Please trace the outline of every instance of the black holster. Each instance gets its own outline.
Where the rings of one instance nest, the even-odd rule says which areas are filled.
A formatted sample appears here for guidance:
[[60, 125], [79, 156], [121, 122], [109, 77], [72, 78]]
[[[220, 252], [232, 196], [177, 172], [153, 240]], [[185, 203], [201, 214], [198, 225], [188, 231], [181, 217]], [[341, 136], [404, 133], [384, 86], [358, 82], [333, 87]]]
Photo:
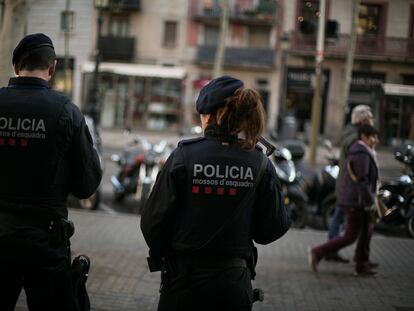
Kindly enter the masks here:
[[[253, 247], [252, 252], [250, 257], [247, 261], [247, 266], [250, 271], [251, 275], [251, 279], [254, 280], [256, 275], [255, 269], [258, 259], [258, 252], [256, 247]], [[253, 291], [253, 302], [259, 301], [263, 301], [264, 299], [264, 292], [262, 289], [256, 288]]]
[[50, 236], [51, 244], [54, 246], [70, 246], [70, 237], [73, 236], [74, 232], [74, 225], [72, 221], [62, 218], [56, 218], [50, 222], [49, 230], [51, 235]]

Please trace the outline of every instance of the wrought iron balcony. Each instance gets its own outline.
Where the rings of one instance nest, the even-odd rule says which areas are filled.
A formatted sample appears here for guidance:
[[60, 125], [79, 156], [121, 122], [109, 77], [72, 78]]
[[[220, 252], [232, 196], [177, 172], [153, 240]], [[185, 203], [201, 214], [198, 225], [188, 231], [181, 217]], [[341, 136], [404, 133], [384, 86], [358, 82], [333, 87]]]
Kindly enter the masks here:
[[111, 10], [134, 11], [139, 11], [141, 8], [141, 4], [140, 0], [109, 0], [109, 4], [108, 8]]
[[[230, 22], [234, 22], [252, 25], [275, 25], [276, 7], [275, 1], [271, 0], [263, 0], [258, 4], [249, 4], [243, 5], [235, 4], [229, 8], [229, 16]], [[221, 13], [221, 9], [218, 1], [211, 0], [207, 1], [203, 0], [199, 0], [192, 3], [191, 11], [193, 18], [198, 21], [208, 23], [218, 23]]]
[[[388, 37], [377, 35], [365, 35], [357, 37], [355, 56], [358, 59], [396, 60], [397, 61], [406, 60], [410, 59], [414, 62], [414, 40], [405, 38]], [[316, 36], [303, 35], [301, 32], [295, 32], [292, 38], [291, 43], [290, 52], [294, 54], [305, 55], [315, 55], [316, 49]], [[348, 48], [350, 43], [350, 35], [344, 34], [340, 34], [337, 39], [327, 41], [325, 45], [325, 55], [328, 57], [345, 57], [348, 52]]]
[[[225, 49], [224, 66], [234, 67], [257, 68], [272, 69], [274, 66], [274, 51], [270, 49], [239, 48], [233, 48], [229, 47]], [[216, 51], [216, 46], [198, 46], [196, 60], [197, 63], [201, 65], [211, 65], [214, 63]]]
[[135, 39], [131, 37], [122, 37], [106, 36], [102, 36], [99, 40], [99, 44], [101, 56], [103, 61], [131, 61], [134, 59]]

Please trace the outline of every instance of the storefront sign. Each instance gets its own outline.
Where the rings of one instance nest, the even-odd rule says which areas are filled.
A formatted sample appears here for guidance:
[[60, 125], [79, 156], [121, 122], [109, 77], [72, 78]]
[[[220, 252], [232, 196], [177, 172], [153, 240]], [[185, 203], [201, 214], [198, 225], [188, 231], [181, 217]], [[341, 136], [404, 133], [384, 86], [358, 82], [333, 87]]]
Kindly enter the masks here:
[[372, 90], [373, 88], [380, 87], [385, 80], [385, 74], [381, 73], [361, 73], [355, 72], [352, 74], [351, 85], [351, 90]]
[[382, 86], [386, 95], [405, 96], [414, 96], [414, 86], [405, 85], [395, 84], [384, 83]]
[[[315, 70], [313, 69], [301, 68], [288, 68], [287, 79], [287, 87], [292, 87], [313, 88], [315, 77]], [[322, 84], [326, 84], [329, 79], [329, 72], [328, 70], [324, 70], [322, 80]]]

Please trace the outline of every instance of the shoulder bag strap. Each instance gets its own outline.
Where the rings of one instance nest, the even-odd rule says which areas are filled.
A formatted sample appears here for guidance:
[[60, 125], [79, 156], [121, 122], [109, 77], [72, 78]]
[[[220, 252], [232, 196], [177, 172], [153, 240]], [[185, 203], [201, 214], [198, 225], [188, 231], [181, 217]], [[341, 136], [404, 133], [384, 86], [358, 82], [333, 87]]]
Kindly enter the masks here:
[[347, 169], [350, 177], [352, 181], [356, 183], [358, 181], [357, 177], [352, 169], [352, 168], [349, 160], [347, 163]]

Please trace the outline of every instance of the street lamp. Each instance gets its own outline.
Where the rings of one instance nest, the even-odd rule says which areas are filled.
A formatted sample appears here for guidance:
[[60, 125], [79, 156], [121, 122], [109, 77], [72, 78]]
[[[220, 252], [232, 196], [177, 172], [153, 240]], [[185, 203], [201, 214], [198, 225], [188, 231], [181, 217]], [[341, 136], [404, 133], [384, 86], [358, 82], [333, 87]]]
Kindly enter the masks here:
[[95, 66], [93, 78], [92, 92], [91, 97], [89, 108], [89, 113], [93, 120], [96, 126], [98, 126], [100, 122], [100, 103], [98, 91], [99, 77], [100, 52], [100, 41], [102, 26], [103, 19], [102, 14], [103, 9], [107, 8], [110, 0], [94, 0], [94, 5], [98, 12], [97, 23], [97, 27], [96, 44], [94, 53], [95, 59]]

